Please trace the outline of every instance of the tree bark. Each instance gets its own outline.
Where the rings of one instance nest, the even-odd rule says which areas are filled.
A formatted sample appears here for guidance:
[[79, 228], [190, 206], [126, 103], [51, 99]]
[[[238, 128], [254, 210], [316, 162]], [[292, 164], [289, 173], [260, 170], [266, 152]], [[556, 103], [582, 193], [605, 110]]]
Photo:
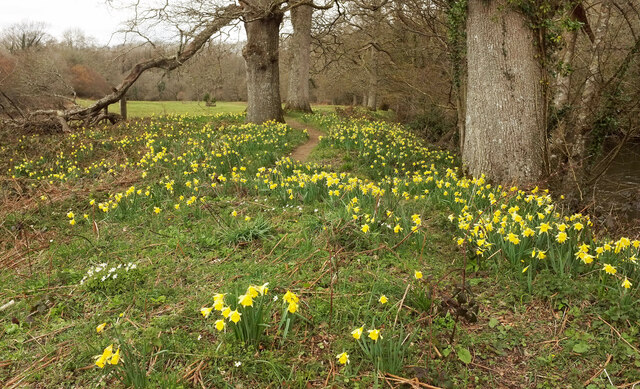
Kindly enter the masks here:
[[369, 47], [370, 51], [370, 55], [368, 71], [369, 75], [368, 86], [368, 95], [366, 107], [370, 110], [375, 111], [377, 108], [377, 100], [378, 78], [378, 54], [377, 50], [373, 44]]
[[534, 44], [534, 36], [525, 17], [507, 5], [506, 1], [488, 0], [470, 0], [468, 4], [467, 33], [467, 96], [464, 144], [462, 159], [470, 173], [475, 176], [486, 175], [491, 179], [501, 183], [528, 184], [533, 183], [543, 175], [546, 158], [545, 152], [544, 105], [541, 85], [542, 71], [536, 58], [538, 54]]
[[291, 42], [291, 51], [292, 55], [289, 76], [288, 93], [285, 108], [288, 110], [296, 110], [311, 113], [309, 84], [310, 64], [311, 31], [313, 7], [306, 5], [302, 5], [291, 9], [291, 19], [293, 27], [293, 32]]
[[[569, 103], [571, 83], [571, 74], [568, 69], [564, 69], [557, 75], [556, 82], [556, 92], [554, 96], [553, 103], [555, 110], [561, 110]], [[561, 52], [560, 58], [563, 68], [570, 68], [573, 62], [577, 38], [578, 32], [579, 31], [575, 30], [562, 35], [564, 36], [566, 42]]]
[[584, 199], [582, 187], [587, 180], [588, 173], [587, 168], [588, 162], [587, 147], [589, 143], [589, 136], [591, 124], [590, 118], [592, 110], [597, 109], [598, 85], [602, 78], [600, 70], [600, 56], [604, 42], [604, 38], [608, 30], [611, 7], [611, 2], [605, 1], [600, 6], [598, 24], [593, 35], [591, 57], [588, 68], [589, 73], [585, 81], [571, 128], [564, 138], [564, 144], [567, 155], [567, 161], [571, 171], [564, 183], [565, 188], [571, 181], [579, 193], [580, 200]]
[[247, 42], [243, 52], [247, 67], [247, 89], [248, 93], [247, 112], [247, 122], [260, 124], [267, 121], [274, 120], [278, 122], [284, 122], [280, 94], [279, 71], [279, 30], [283, 17], [283, 13], [275, 11], [244, 22], [247, 36]]

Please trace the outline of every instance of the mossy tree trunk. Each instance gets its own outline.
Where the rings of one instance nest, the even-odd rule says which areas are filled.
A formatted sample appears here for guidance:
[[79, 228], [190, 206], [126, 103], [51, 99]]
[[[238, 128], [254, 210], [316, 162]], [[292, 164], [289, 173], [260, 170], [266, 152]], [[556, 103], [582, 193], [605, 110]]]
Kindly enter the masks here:
[[532, 31], [525, 16], [511, 8], [506, 1], [488, 0], [469, 0], [468, 5], [467, 32], [467, 83], [465, 132], [462, 159], [469, 172], [475, 176], [486, 174], [490, 179], [507, 184], [524, 184], [533, 183], [545, 173], [546, 154], [545, 140], [544, 105], [541, 85], [542, 73]]

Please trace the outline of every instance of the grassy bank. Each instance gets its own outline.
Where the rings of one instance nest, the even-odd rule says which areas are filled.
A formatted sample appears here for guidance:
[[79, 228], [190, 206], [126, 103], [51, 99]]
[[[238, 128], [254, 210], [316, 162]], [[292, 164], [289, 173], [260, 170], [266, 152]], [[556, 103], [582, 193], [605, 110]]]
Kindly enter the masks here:
[[[426, 148], [415, 136], [398, 126], [363, 120], [345, 121], [329, 114], [302, 117], [326, 132], [310, 163], [300, 164], [285, 157], [306, 136], [283, 125], [244, 125], [241, 114], [222, 114], [198, 117], [177, 116], [137, 120], [112, 128], [95, 128], [75, 134], [21, 137], [10, 141], [3, 154], [2, 219], [1, 305], [14, 301], [0, 312], [0, 380], [6, 387], [30, 386], [203, 387], [361, 387], [401, 385], [405, 377], [441, 387], [602, 387], [631, 384], [640, 379], [637, 302], [636, 240], [594, 238], [586, 215], [565, 215], [545, 191], [495, 187], [458, 174], [455, 155]], [[122, 361], [105, 352], [110, 344]]]

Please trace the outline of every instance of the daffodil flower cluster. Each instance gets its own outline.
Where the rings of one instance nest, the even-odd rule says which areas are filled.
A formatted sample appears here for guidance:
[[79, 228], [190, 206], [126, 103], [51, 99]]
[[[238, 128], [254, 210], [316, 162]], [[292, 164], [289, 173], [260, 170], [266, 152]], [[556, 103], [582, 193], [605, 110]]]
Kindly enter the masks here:
[[120, 352], [120, 347], [113, 353], [113, 343], [105, 348], [102, 354], [97, 359], [94, 364], [100, 368], [104, 368], [105, 364], [116, 365], [121, 361]]

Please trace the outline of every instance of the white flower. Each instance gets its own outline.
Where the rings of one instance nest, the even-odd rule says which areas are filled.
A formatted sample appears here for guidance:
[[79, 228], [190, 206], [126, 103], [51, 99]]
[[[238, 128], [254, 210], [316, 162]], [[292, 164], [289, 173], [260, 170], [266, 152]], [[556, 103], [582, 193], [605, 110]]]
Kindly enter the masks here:
[[273, 300], [274, 302], [278, 300], [278, 296], [276, 295], [274, 295]]
[[117, 278], [118, 274], [114, 274], [112, 278], [115, 279]]
[[234, 363], [235, 367], [238, 367], [242, 365], [242, 362], [238, 361]]

